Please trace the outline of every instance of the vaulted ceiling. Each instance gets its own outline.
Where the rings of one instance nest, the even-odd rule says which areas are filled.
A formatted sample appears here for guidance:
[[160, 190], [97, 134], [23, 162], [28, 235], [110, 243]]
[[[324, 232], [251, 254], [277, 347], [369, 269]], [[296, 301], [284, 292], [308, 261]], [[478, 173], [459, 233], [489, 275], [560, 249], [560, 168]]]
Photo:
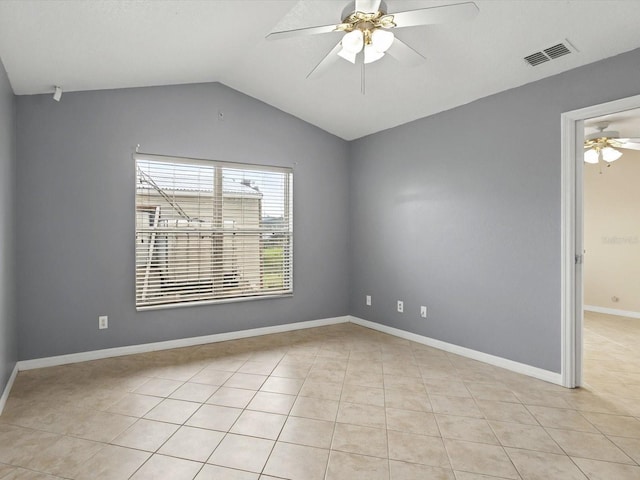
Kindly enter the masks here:
[[[361, 93], [360, 67], [341, 60], [319, 79], [306, 79], [307, 74], [338, 43], [342, 34], [335, 32], [313, 36], [269, 41], [264, 39], [271, 31], [337, 23], [348, 0], [162, 0], [83, 0], [1, 0], [0, 5], [0, 55], [16, 95], [52, 93], [55, 85], [61, 85], [65, 92], [218, 81], [348, 140], [360, 137], [448, 109], [485, 96], [640, 47], [637, 20], [640, 16], [640, 2], [627, 0], [474, 0], [481, 12], [471, 21], [397, 30], [395, 35], [427, 58], [422, 64], [410, 68], [387, 56], [367, 66], [365, 73], [366, 94]], [[562, 42], [570, 46], [572, 53], [533, 67], [522, 58]], [[386, 0], [389, 12], [445, 5], [464, 1]]]

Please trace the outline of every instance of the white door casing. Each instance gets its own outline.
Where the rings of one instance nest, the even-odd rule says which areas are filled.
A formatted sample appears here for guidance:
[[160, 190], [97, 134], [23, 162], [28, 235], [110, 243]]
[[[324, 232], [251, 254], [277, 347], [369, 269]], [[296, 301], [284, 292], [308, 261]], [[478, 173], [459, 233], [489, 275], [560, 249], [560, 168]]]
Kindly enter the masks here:
[[583, 272], [582, 257], [584, 253], [583, 234], [583, 152], [584, 120], [591, 118], [633, 109], [640, 108], [640, 95], [634, 96], [563, 113], [561, 117], [561, 230], [561, 344], [562, 350], [561, 373], [563, 386], [570, 388], [582, 385], [582, 338], [583, 316]]

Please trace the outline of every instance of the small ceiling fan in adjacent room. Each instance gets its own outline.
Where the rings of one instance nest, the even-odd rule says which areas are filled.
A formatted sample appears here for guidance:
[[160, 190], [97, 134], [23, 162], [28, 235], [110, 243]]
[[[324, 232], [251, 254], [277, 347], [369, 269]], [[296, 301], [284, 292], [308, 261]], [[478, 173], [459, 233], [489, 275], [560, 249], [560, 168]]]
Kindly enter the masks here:
[[584, 149], [584, 162], [592, 164], [598, 164], [601, 160], [609, 166], [613, 162], [619, 159], [624, 153], [619, 149], [640, 150], [640, 138], [621, 138], [619, 132], [611, 130], [605, 130], [609, 127], [609, 123], [599, 123], [594, 126], [600, 131], [595, 133], [585, 136]]
[[342, 11], [341, 23], [274, 32], [270, 33], [266, 38], [271, 40], [312, 35], [337, 33], [341, 35], [340, 41], [310, 72], [306, 78], [317, 77], [326, 72], [334, 62], [343, 59], [353, 64], [360, 63], [364, 73], [364, 65], [380, 60], [387, 54], [405, 65], [417, 65], [426, 59], [421, 54], [395, 36], [392, 30], [411, 27], [446, 23], [474, 18], [478, 12], [478, 7], [472, 2], [454, 4], [392, 13], [388, 13], [385, 2], [380, 0], [354, 0]]

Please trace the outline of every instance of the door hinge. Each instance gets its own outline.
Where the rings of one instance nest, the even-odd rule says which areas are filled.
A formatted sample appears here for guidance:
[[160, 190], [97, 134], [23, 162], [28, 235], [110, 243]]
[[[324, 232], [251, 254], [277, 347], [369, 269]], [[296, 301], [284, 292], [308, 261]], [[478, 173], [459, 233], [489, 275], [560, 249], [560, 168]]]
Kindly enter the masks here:
[[576, 254], [575, 257], [575, 264], [583, 264], [584, 255], [580, 254]]

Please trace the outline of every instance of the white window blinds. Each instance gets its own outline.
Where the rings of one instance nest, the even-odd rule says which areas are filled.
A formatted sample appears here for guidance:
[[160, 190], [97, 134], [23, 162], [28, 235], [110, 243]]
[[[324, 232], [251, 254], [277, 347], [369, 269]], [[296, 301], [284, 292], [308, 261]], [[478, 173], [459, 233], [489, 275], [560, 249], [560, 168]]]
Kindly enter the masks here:
[[292, 225], [292, 169], [285, 168], [136, 154], [136, 307], [141, 309], [159, 306], [287, 294], [292, 293], [293, 230]]

